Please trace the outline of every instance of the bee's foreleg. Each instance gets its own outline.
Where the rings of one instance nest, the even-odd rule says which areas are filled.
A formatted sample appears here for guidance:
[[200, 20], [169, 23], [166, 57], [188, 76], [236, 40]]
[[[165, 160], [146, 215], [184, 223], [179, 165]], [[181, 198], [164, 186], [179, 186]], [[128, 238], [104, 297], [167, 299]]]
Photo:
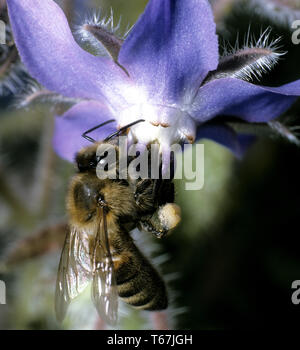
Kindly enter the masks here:
[[159, 179], [138, 179], [135, 185], [134, 196], [136, 203], [139, 209], [142, 213], [149, 213], [154, 212], [158, 205], [157, 204], [156, 198], [157, 192], [160, 186], [161, 180]]

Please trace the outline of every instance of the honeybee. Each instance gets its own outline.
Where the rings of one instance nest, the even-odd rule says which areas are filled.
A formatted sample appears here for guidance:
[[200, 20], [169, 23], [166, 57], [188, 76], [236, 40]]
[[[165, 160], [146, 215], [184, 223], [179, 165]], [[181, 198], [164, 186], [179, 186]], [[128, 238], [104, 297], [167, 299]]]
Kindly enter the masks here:
[[171, 180], [141, 180], [99, 179], [96, 172], [97, 165], [101, 160], [97, 155], [97, 149], [100, 144], [110, 144], [118, 151], [118, 147], [114, 138], [136, 123], [132, 123], [100, 142], [96, 142], [87, 134], [104, 124], [98, 126], [86, 132], [82, 135], [94, 144], [79, 151], [76, 157], [78, 172], [71, 182], [67, 196], [67, 209], [69, 216], [69, 231], [66, 237], [59, 265], [56, 287], [55, 304], [56, 315], [59, 322], [64, 319], [70, 302], [85, 289], [88, 283], [92, 282], [92, 299], [100, 317], [107, 323], [113, 325], [117, 324], [118, 302], [118, 297], [135, 308], [147, 310], [161, 310], [166, 308], [168, 304], [167, 292], [164, 282], [157, 271], [138, 249], [130, 235], [129, 231], [136, 227], [149, 231], [160, 237], [177, 225], [180, 219], [180, 213], [178, 208], [174, 203], [174, 187]]

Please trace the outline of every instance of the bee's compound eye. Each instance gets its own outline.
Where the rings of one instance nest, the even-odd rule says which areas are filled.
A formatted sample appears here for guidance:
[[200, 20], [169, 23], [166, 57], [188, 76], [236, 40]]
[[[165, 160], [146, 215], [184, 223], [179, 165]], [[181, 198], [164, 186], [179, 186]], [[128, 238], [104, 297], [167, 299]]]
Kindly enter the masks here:
[[81, 163], [77, 162], [77, 166], [79, 170], [79, 171], [83, 171], [84, 169], [83, 165]]

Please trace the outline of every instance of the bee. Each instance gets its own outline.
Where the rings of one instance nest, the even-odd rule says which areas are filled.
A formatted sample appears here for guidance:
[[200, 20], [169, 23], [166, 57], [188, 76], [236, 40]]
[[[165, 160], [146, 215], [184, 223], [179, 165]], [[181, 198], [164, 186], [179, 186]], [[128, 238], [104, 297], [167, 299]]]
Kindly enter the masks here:
[[76, 156], [76, 161], [78, 172], [72, 179], [67, 196], [67, 209], [69, 217], [69, 228], [64, 244], [59, 265], [56, 285], [55, 304], [56, 317], [60, 322], [64, 319], [70, 302], [92, 282], [92, 299], [100, 317], [107, 323], [113, 325], [117, 324], [118, 308], [118, 297], [135, 308], [146, 310], [162, 310], [167, 308], [168, 302], [166, 287], [160, 275], [137, 247], [130, 235], [130, 230], [139, 227], [160, 237], [176, 226], [180, 219], [180, 214], [174, 202], [174, 188], [171, 184], [172, 180], [162, 180], [140, 179], [136, 181], [116, 179], [101, 179], [97, 176], [96, 169], [101, 159], [97, 154], [97, 149], [100, 144], [108, 144], [114, 147], [118, 154], [118, 147], [115, 137], [141, 120], [120, 129], [103, 141], [97, 142], [87, 134], [106, 123], [100, 125], [85, 132], [82, 136], [94, 143], [79, 152]]

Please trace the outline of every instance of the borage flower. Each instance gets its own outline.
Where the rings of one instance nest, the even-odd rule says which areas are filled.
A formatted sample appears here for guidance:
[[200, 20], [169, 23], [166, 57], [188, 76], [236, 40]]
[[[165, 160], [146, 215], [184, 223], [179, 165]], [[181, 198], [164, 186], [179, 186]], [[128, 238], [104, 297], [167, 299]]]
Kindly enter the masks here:
[[10, 18], [16, 43], [22, 59], [31, 75], [49, 90], [67, 97], [81, 100], [62, 116], [56, 118], [54, 146], [60, 156], [71, 161], [77, 151], [88, 143], [80, 136], [84, 131], [113, 117], [117, 122], [94, 132], [93, 138], [101, 139], [115, 129], [139, 119], [146, 121], [131, 128], [128, 136], [131, 141], [146, 144], [156, 140], [164, 150], [174, 143], [193, 142], [202, 137], [210, 138], [230, 148], [235, 154], [240, 155], [243, 149], [242, 138], [226, 125], [221, 123], [206, 124], [218, 115], [237, 117], [248, 123], [267, 122], [285, 112], [300, 94], [300, 80], [278, 87], [267, 87], [255, 85], [247, 81], [252, 74], [256, 75], [273, 65], [279, 56], [272, 45], [262, 38], [258, 44], [239, 50], [219, 60], [218, 42], [212, 11], [207, 0], [150, 0], [144, 12], [125, 40], [121, 40], [100, 25], [90, 23], [83, 28], [101, 42], [111, 55], [111, 59], [95, 56], [83, 50], [75, 41], [62, 10], [51, 0], [7, 0]]

